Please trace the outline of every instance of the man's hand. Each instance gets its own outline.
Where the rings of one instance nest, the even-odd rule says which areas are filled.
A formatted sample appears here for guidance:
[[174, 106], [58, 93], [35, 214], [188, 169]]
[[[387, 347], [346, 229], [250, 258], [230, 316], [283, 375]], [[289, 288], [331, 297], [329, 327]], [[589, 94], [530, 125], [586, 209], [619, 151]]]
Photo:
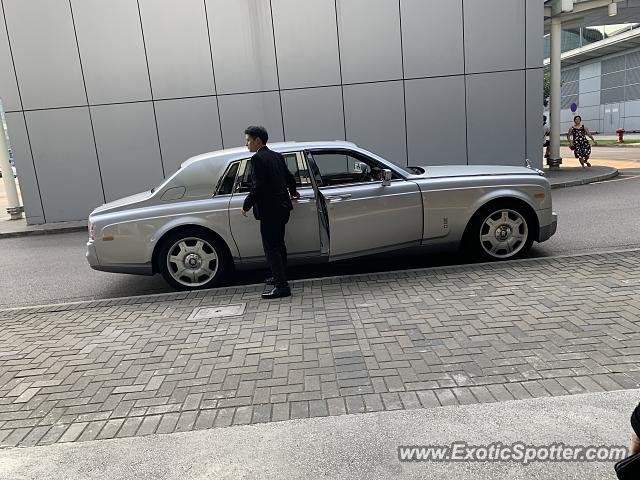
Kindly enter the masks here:
[[243, 209], [242, 208], [241, 212], [244, 217], [247, 217], [248, 213], [248, 211], [246, 211]]
[[632, 431], [631, 436], [631, 440], [630, 455], [633, 455], [637, 453], [640, 453], [640, 437], [639, 439], [635, 432], [636, 431]]
[[299, 193], [297, 191], [290, 195], [294, 199], [299, 199], [301, 197]]

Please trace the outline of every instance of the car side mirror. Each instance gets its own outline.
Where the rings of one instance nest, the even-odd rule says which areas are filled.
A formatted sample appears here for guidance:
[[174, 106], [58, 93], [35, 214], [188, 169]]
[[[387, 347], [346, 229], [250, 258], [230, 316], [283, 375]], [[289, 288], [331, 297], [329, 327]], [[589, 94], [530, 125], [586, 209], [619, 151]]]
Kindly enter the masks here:
[[383, 169], [383, 178], [382, 185], [385, 186], [389, 186], [391, 183], [392, 175], [392, 171], [389, 169]]

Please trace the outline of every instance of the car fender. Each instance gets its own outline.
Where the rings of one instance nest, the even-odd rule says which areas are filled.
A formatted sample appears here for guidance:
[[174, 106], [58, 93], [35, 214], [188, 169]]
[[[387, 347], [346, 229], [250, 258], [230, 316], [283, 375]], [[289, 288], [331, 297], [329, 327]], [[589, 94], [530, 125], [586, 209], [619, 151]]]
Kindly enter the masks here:
[[[226, 244], [234, 259], [238, 257], [237, 249], [229, 233], [228, 209], [221, 209], [190, 213], [180, 212], [170, 216], [164, 215], [110, 223], [100, 229], [100, 234], [96, 239], [96, 245], [101, 261], [106, 264], [121, 264], [150, 263], [159, 240], [166, 234], [176, 228], [194, 226], [205, 228], [218, 235]], [[104, 238], [113, 240], [105, 241]]]
[[485, 205], [492, 201], [505, 198], [515, 198], [527, 204], [536, 212], [542, 208], [542, 204], [536, 205], [534, 194], [546, 192], [544, 186], [536, 183], [529, 184], [509, 185], [478, 185], [466, 187], [460, 187], [449, 184], [442, 186], [445, 188], [429, 188], [423, 190], [423, 202], [425, 214], [424, 240], [430, 243], [455, 242], [460, 241], [469, 222], [475, 213]]
[[168, 233], [178, 228], [191, 227], [200, 227], [211, 231], [223, 240], [230, 252], [233, 259], [239, 258], [239, 253], [235, 243], [229, 232], [228, 214], [226, 218], [210, 217], [204, 218], [200, 216], [192, 215], [188, 215], [172, 219], [161, 226], [149, 240], [150, 249], [149, 256], [150, 260], [159, 241]]
[[[541, 207], [540, 203], [535, 204], [533, 194], [545, 191], [542, 186], [533, 184], [534, 185], [518, 185], [517, 188], [503, 187], [487, 192], [476, 200], [470, 207], [467, 213], [465, 224], [468, 224], [475, 213], [492, 201], [504, 199], [517, 199], [528, 205], [536, 215], [538, 223], [540, 225], [540, 219], [537, 214]], [[531, 190], [526, 193], [521, 190]]]

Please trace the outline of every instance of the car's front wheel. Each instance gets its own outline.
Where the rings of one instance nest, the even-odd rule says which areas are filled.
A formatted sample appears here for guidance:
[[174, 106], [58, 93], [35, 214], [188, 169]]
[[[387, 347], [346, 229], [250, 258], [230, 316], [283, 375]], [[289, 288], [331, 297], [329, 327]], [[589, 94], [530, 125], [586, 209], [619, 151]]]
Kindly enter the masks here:
[[517, 258], [526, 254], [532, 246], [534, 235], [534, 220], [531, 212], [521, 205], [510, 202], [499, 202], [487, 206], [476, 213], [471, 222], [467, 234], [466, 242], [467, 246], [476, 257], [488, 260], [503, 260]]
[[193, 229], [180, 230], [171, 234], [163, 240], [157, 258], [157, 269], [172, 287], [179, 290], [186, 290], [210, 288], [218, 285], [229, 271], [231, 262], [227, 250], [222, 242], [214, 235], [203, 229]]

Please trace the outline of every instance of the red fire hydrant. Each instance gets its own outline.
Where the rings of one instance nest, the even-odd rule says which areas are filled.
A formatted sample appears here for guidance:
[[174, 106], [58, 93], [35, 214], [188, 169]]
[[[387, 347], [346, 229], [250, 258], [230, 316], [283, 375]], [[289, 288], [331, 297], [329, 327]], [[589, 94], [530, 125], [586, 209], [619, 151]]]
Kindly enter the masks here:
[[624, 143], [624, 139], [623, 139], [625, 131], [623, 128], [619, 128], [621, 129], [617, 129], [616, 132], [618, 135], [618, 143]]

